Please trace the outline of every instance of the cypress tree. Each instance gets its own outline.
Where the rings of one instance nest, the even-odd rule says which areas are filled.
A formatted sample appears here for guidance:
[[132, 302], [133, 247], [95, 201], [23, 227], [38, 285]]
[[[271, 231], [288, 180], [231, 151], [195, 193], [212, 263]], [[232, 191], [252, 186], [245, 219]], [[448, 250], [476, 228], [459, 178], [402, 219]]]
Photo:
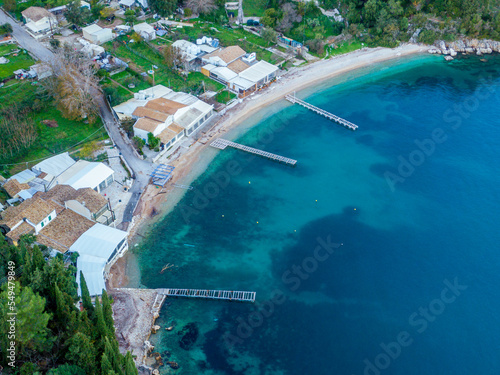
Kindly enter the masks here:
[[113, 314], [111, 304], [111, 302], [105, 290], [103, 290], [102, 299], [102, 301], [103, 317], [109, 332], [114, 335], [115, 331], [113, 318]]
[[101, 361], [101, 371], [102, 375], [107, 375], [110, 373], [114, 372], [113, 369], [113, 367], [110, 360], [109, 359], [105, 352], [102, 356]]
[[103, 313], [101, 305], [98, 297], [96, 297], [95, 302], [95, 308], [94, 310], [95, 314], [94, 321], [95, 326], [96, 324], [98, 337], [102, 340], [109, 334], [103, 315]]
[[138, 371], [136, 366], [135, 365], [133, 358], [130, 351], [127, 351], [127, 353], [125, 357], [125, 375], [138, 375]]
[[88, 315], [92, 320], [94, 317], [94, 307], [92, 303], [89, 291], [84, 277], [82, 271], [80, 271], [80, 284], [82, 300], [84, 309], [88, 311]]
[[118, 347], [113, 345], [112, 341], [108, 337], [104, 337], [104, 352], [103, 357], [106, 356], [110, 361], [114, 371], [119, 374], [123, 374], [122, 367], [123, 369], [123, 356], [119, 352]]

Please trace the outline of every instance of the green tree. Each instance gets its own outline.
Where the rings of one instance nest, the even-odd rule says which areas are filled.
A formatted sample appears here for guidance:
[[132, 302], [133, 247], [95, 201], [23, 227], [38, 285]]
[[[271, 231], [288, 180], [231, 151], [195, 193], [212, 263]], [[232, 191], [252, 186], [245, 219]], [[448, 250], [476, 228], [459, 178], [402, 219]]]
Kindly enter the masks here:
[[269, 8], [264, 12], [264, 16], [260, 19], [260, 22], [264, 25], [269, 27], [272, 28], [276, 27], [279, 15], [277, 11], [273, 8]]
[[132, 355], [130, 351], [127, 351], [127, 353], [125, 357], [125, 375], [138, 375], [138, 371], [136, 366], [135, 365]]
[[148, 2], [151, 9], [156, 13], [157, 13], [162, 16], [165, 17], [172, 15], [177, 8], [181, 1], [175, 0], [149, 0]]
[[261, 33], [261, 37], [269, 43], [267, 44], [276, 44], [277, 42], [277, 33], [273, 30], [269, 28], [264, 28]]
[[74, 365], [66, 364], [64, 364], [54, 369], [49, 370], [47, 374], [48, 375], [86, 375], [86, 373], [81, 367]]
[[80, 332], [78, 332], [69, 340], [68, 351], [66, 355], [66, 359], [72, 363], [84, 369], [87, 374], [93, 374], [96, 367], [96, 357], [95, 348], [90, 338], [86, 335]]
[[65, 16], [68, 22], [78, 25], [82, 25], [90, 21], [91, 15], [90, 10], [86, 7], [81, 7], [79, 0], [74, 0], [68, 4], [65, 12]]
[[101, 361], [101, 373], [104, 375], [104, 374], [108, 374], [112, 372], [114, 372], [112, 364], [106, 353], [105, 352], [102, 356]]
[[[15, 282], [13, 291], [6, 289], [0, 294], [0, 331], [5, 333], [10, 331], [12, 316], [8, 314], [16, 311], [15, 320], [15, 338], [11, 338], [6, 334], [2, 334], [0, 337], [1, 348], [9, 348], [11, 341], [15, 342], [16, 352], [23, 356], [27, 351], [35, 352], [42, 352], [50, 350], [52, 343], [47, 326], [51, 315], [45, 312], [46, 300], [39, 295], [34, 293], [29, 287], [21, 287], [19, 282]], [[2, 350], [0, 354], [5, 361], [7, 355], [6, 351]]]
[[152, 132], [148, 133], [148, 144], [150, 149], [152, 149], [156, 148], [160, 144], [160, 140], [159, 138], [154, 136]]
[[106, 324], [106, 326], [109, 332], [114, 335], [115, 332], [113, 318], [113, 313], [111, 305], [111, 301], [106, 291], [104, 290], [103, 289], [102, 300], [102, 307], [104, 320]]
[[89, 316], [92, 317], [94, 313], [94, 308], [85, 278], [81, 270], [80, 272], [80, 284], [82, 300], [83, 308], [87, 311]]

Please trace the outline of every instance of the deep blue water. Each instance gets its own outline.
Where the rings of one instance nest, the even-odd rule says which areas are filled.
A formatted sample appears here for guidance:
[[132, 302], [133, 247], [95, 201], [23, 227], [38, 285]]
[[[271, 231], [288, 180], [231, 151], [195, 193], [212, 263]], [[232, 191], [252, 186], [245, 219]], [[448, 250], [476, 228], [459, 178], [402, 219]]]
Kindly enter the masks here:
[[[260, 122], [236, 141], [299, 160], [295, 169], [231, 149], [221, 151], [172, 213], [157, 225], [137, 250], [142, 274], [141, 283], [148, 287], [176, 287], [257, 291], [257, 304], [195, 300], [170, 300], [158, 322], [163, 326], [175, 325], [175, 330], [151, 337], [162, 355], [180, 363], [180, 374], [340, 374], [455, 375], [500, 373], [500, 248], [499, 244], [500, 82], [500, 57], [458, 59], [448, 64], [441, 57], [427, 56], [378, 65], [297, 95], [360, 126], [354, 133], [300, 107], [280, 103], [260, 114]], [[199, 332], [193, 345], [186, 350], [179, 346], [182, 327], [194, 322]], [[166, 262], [177, 266], [161, 275], [160, 271]]]

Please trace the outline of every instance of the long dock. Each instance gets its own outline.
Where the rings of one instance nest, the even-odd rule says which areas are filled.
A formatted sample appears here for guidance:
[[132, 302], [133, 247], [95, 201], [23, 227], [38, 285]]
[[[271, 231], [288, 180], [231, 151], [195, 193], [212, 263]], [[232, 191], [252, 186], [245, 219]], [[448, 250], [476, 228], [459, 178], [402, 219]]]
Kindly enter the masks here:
[[298, 104], [308, 109], [329, 119], [343, 126], [352, 130], [357, 130], [358, 126], [340, 117], [333, 114], [313, 105], [306, 102], [298, 98], [294, 95], [285, 95], [285, 99], [294, 104]]
[[295, 166], [297, 160], [292, 159], [271, 153], [250, 147], [220, 138], [218, 138], [211, 143], [210, 146], [222, 150], [229, 146], [243, 151], [264, 157], [275, 161], [282, 162], [289, 165]]
[[196, 298], [213, 299], [233, 301], [250, 302], [255, 302], [256, 292], [240, 291], [211, 290], [189, 289], [158, 289], [158, 293], [165, 295], [169, 297], [179, 297]]

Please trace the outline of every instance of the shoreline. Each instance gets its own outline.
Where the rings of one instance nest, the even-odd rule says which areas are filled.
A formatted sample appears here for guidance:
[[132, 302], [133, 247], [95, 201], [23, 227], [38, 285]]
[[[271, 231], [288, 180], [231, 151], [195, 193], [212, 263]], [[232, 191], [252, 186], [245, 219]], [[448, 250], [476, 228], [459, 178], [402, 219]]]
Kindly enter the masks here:
[[[283, 99], [285, 95], [311, 87], [346, 73], [390, 60], [428, 52], [428, 46], [409, 44], [392, 49], [380, 47], [374, 48], [366, 48], [312, 63], [303, 67], [293, 68], [281, 76], [279, 80], [261, 92], [248, 97], [227, 111], [215, 125], [189, 147], [185, 152], [181, 151], [177, 158], [168, 163], [175, 167], [175, 173], [167, 187], [160, 189], [153, 185], [148, 185], [142, 195], [139, 203], [134, 214], [133, 226], [129, 234], [130, 250], [110, 269], [110, 278], [108, 282], [111, 288], [124, 287], [140, 287], [140, 271], [134, 254], [130, 254], [135, 245], [139, 243], [141, 239], [146, 237], [145, 233], [158, 221], [166, 216], [184, 196], [185, 190], [172, 188], [172, 183], [179, 183], [189, 185], [204, 172], [217, 153], [215, 149], [211, 155], [206, 155], [209, 144], [214, 138], [237, 129], [243, 122], [260, 110]], [[134, 268], [134, 276], [128, 273], [129, 268]], [[240, 134], [235, 133], [228, 138], [234, 138]]]
[[[112, 267], [107, 282], [109, 293], [121, 299], [121, 307], [115, 313], [124, 331], [117, 329], [117, 338], [119, 330], [121, 335], [121, 349], [131, 349], [138, 354], [143, 347], [142, 341], [151, 334], [153, 319], [142, 292], [146, 293], [148, 302], [152, 301], [152, 294], [141, 285], [140, 269], [136, 253], [133, 250], [158, 220], [162, 220], [174, 208], [184, 195], [186, 190], [173, 188], [172, 183], [189, 185], [205, 171], [217, 154], [217, 150], [208, 151], [210, 142], [215, 138], [232, 131], [227, 138], [233, 139], [260, 121], [245, 127], [240, 126], [248, 119], [262, 109], [283, 99], [287, 94], [314, 86], [346, 73], [378, 63], [428, 51], [425, 46], [405, 45], [394, 49], [383, 48], [363, 49], [326, 60], [321, 60], [301, 68], [294, 68], [287, 72], [276, 82], [262, 92], [249, 97], [228, 110], [211, 129], [206, 130], [204, 134], [187, 149], [179, 146], [179, 151], [175, 151], [176, 157], [167, 163], [175, 167], [175, 172], [168, 186], [161, 189], [154, 185], [148, 185], [144, 191], [134, 214], [129, 237], [130, 249]], [[137, 297], [134, 293], [124, 293], [129, 288], [139, 288]], [[133, 314], [135, 323], [133, 328], [127, 316]]]

